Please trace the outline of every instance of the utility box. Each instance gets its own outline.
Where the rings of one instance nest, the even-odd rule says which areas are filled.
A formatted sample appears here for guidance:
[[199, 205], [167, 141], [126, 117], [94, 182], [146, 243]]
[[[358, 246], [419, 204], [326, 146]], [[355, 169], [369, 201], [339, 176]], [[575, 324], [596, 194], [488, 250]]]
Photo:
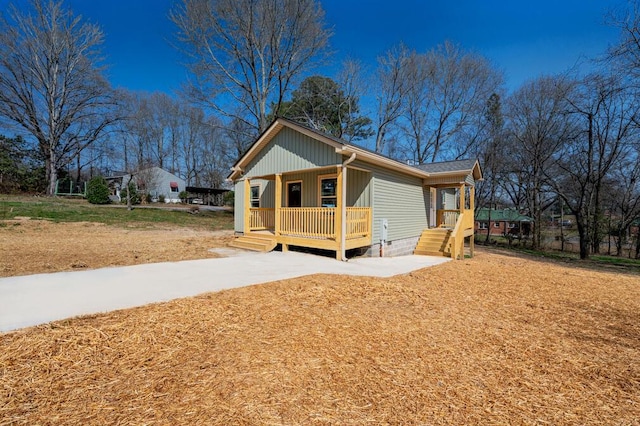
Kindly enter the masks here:
[[388, 220], [383, 218], [384, 219], [381, 219], [380, 223], [381, 229], [380, 227], [381, 242], [386, 242], [388, 239]]

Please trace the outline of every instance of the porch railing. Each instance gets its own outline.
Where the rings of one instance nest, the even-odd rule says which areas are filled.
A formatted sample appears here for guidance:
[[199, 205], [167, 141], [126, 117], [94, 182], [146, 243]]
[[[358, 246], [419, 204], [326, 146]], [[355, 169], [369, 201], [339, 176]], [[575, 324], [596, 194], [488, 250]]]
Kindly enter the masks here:
[[370, 236], [371, 230], [371, 208], [365, 207], [346, 207], [346, 222], [347, 226], [346, 239], [351, 239]]
[[250, 230], [253, 231], [265, 230], [274, 228], [275, 224], [275, 209], [271, 208], [250, 208]]
[[[278, 231], [280, 235], [319, 239], [335, 239], [337, 234], [335, 228], [336, 208], [310, 207], [279, 209], [280, 226]], [[346, 207], [346, 239], [352, 239], [371, 236], [371, 207]], [[275, 230], [275, 208], [250, 208], [250, 231], [269, 230]]]
[[437, 226], [441, 227], [454, 228], [458, 220], [460, 214], [460, 210], [437, 210], [437, 216], [436, 220]]
[[302, 207], [300, 208], [284, 208], [280, 209], [280, 234], [305, 238], [335, 238], [335, 220], [336, 208], [308, 207]]

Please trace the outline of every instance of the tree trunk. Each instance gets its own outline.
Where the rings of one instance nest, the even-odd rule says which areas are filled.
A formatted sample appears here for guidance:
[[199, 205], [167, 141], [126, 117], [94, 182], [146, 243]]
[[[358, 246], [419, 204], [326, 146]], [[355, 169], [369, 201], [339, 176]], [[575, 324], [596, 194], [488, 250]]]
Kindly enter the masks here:
[[541, 227], [542, 217], [540, 197], [540, 184], [538, 179], [536, 178], [534, 183], [533, 206], [533, 213], [535, 226], [532, 238], [532, 249], [537, 250], [541, 249]]
[[581, 214], [576, 216], [576, 223], [578, 230], [579, 235], [580, 257], [583, 260], [588, 258], [589, 252], [589, 239], [587, 234], [587, 230], [583, 222], [584, 219]]
[[56, 191], [57, 177], [57, 162], [55, 157], [55, 153], [50, 149], [46, 156], [45, 166], [46, 170], [46, 178], [48, 182], [47, 195], [54, 196]]
[[490, 199], [488, 212], [487, 225], [487, 234], [485, 240], [485, 244], [487, 244], [490, 242], [491, 224], [491, 208], [493, 201], [493, 193]]

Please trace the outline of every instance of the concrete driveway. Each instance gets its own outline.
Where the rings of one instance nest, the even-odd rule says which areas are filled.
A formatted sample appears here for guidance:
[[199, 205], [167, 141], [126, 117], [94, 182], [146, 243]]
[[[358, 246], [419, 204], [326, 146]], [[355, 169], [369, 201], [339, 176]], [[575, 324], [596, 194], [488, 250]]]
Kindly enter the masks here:
[[222, 248], [223, 254], [230, 257], [179, 262], [150, 264], [4, 278], [0, 278], [0, 333], [81, 315], [92, 314], [138, 306], [227, 289], [320, 273], [386, 277], [405, 273], [446, 262], [448, 258], [424, 256], [406, 256], [390, 258], [360, 258], [344, 262], [321, 256], [291, 252], [253, 253]]

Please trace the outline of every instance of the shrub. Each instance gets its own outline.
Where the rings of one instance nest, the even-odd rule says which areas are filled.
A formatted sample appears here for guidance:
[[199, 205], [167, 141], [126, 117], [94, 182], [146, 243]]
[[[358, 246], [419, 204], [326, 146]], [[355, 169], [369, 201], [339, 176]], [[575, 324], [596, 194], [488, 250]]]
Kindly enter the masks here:
[[184, 203], [188, 197], [188, 193], [185, 191], [181, 191], [178, 196], [179, 199]]
[[234, 191], [228, 191], [230, 192], [226, 192], [223, 197], [224, 205], [227, 206], [234, 206]]
[[109, 197], [110, 193], [109, 187], [107, 181], [101, 176], [96, 176], [89, 181], [87, 185], [87, 192], [86, 197], [90, 204], [107, 204], [111, 201]]
[[120, 193], [122, 203], [126, 204], [127, 202], [127, 193], [130, 192], [131, 194], [131, 204], [134, 205], [140, 204], [141, 200], [141, 198], [137, 190], [136, 186], [134, 182], [129, 182], [128, 187], [121, 190], [121, 195]]
[[162, 195], [159, 195], [158, 200], [160, 203], [164, 203], [166, 202], [166, 198], [164, 194], [160, 194]]

